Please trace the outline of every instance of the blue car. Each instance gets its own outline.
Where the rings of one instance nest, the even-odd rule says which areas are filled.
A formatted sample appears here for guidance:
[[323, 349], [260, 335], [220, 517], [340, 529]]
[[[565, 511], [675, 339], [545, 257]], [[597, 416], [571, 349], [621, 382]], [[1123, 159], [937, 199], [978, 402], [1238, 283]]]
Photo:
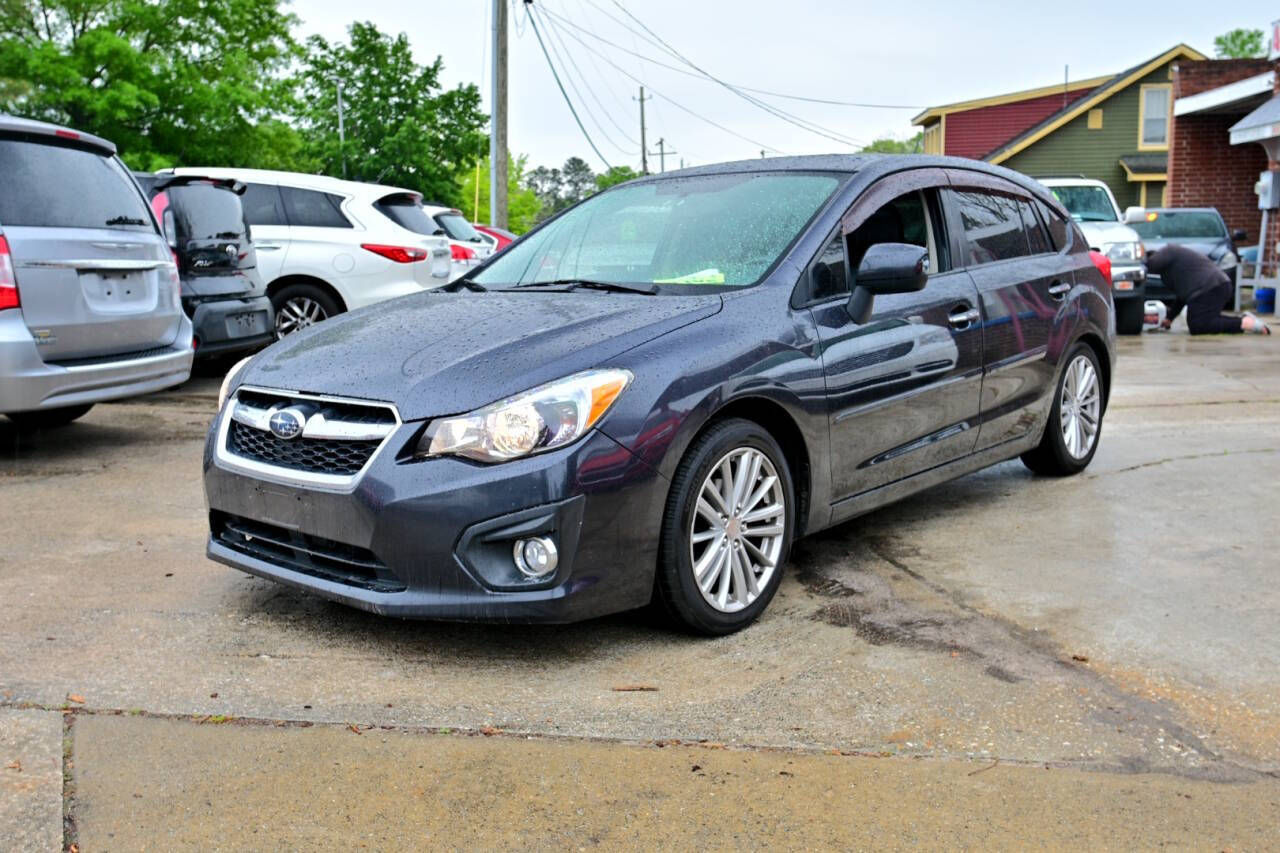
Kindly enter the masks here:
[[566, 622], [653, 604], [690, 631], [714, 635], [739, 630], [760, 615], [778, 588], [792, 542], [941, 482], [1013, 457], [1044, 475], [1068, 475], [1084, 470], [1096, 452], [1113, 374], [1115, 317], [1109, 285], [1070, 216], [1044, 187], [1016, 173], [969, 160], [925, 157], [826, 156], [757, 160], [669, 172], [618, 185], [558, 215], [451, 286], [354, 311], [278, 342], [228, 374], [204, 454], [210, 557], [232, 567], [382, 615], [462, 620]]

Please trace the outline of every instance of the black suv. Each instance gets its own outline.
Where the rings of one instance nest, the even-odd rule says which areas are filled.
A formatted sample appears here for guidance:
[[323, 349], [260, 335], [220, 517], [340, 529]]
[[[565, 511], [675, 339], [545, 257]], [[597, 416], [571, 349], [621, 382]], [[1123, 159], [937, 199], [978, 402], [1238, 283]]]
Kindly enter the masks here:
[[198, 358], [258, 349], [274, 340], [274, 311], [257, 268], [256, 255], [241, 201], [246, 186], [238, 181], [200, 177], [133, 173], [148, 196], [180, 271], [182, 305], [193, 324]]

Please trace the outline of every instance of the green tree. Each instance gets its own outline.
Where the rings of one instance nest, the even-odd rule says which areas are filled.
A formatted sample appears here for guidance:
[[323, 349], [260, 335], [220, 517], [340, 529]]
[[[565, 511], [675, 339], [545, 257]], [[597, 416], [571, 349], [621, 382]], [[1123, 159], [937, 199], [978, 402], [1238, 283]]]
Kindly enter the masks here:
[[0, 93], [0, 111], [67, 124], [115, 141], [125, 161], [137, 169], [169, 165], [205, 164], [272, 167], [292, 163], [300, 144], [296, 131], [274, 118], [291, 101], [290, 83], [280, 75], [297, 47], [289, 32], [296, 19], [282, 11], [277, 0], [0, 0]]
[[1214, 42], [1216, 58], [1258, 58], [1266, 55], [1264, 44], [1264, 32], [1259, 29], [1237, 28], [1215, 37]]
[[[416, 64], [406, 34], [384, 35], [374, 24], [356, 22], [349, 27], [349, 44], [329, 43], [319, 36], [308, 38], [302, 72], [300, 108], [296, 116], [307, 140], [306, 150], [326, 175], [342, 176], [344, 155], [350, 179], [404, 186], [421, 192], [428, 200], [470, 208], [460, 189], [466, 172], [473, 167], [486, 140], [480, 130], [487, 119], [480, 109], [480, 93], [474, 84], [443, 91], [439, 79], [443, 64], [439, 56], [430, 66]], [[345, 151], [338, 134], [337, 83], [343, 86]]]
[[640, 172], [627, 165], [612, 167], [607, 171], [596, 176], [595, 181], [597, 189], [601, 191], [618, 184], [640, 177]]
[[923, 153], [923, 134], [918, 132], [915, 136], [905, 139], [899, 139], [891, 137], [884, 137], [874, 140], [869, 144], [860, 149], [860, 153], [911, 154]]
[[575, 156], [567, 159], [561, 168], [538, 167], [530, 171], [524, 184], [535, 193], [541, 203], [539, 221], [547, 218], [593, 194], [598, 190], [596, 177], [585, 160]]
[[[537, 221], [542, 204], [535, 192], [526, 186], [527, 155], [512, 156], [508, 155], [508, 229], [517, 234], [522, 234], [530, 230]], [[489, 222], [490, 198], [489, 158], [485, 156], [478, 164], [479, 182], [476, 167], [468, 170], [462, 182], [461, 191], [465, 211], [477, 222]], [[478, 191], [478, 209], [477, 204], [477, 187]]]

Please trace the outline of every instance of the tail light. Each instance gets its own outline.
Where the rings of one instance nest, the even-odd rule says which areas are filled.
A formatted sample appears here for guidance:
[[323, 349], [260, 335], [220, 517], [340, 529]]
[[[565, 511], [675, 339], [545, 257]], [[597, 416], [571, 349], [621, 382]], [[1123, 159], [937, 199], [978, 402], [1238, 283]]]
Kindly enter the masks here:
[[1110, 285], [1112, 278], [1112, 267], [1110, 259], [1105, 255], [1099, 252], [1091, 250], [1089, 254], [1092, 261], [1097, 268], [1102, 274], [1106, 282]]
[[454, 261], [474, 261], [477, 257], [476, 252], [468, 247], [451, 244], [451, 256]]
[[394, 262], [404, 264], [418, 262], [425, 260], [429, 257], [429, 252], [425, 249], [418, 247], [411, 247], [377, 244], [362, 244], [363, 249], [388, 259]]
[[174, 251], [170, 250], [172, 267], [166, 268], [172, 290], [175, 305], [181, 305], [181, 286], [180, 265], [178, 257]]
[[4, 236], [0, 234], [0, 310], [20, 307], [20, 302], [15, 273], [8, 244]]

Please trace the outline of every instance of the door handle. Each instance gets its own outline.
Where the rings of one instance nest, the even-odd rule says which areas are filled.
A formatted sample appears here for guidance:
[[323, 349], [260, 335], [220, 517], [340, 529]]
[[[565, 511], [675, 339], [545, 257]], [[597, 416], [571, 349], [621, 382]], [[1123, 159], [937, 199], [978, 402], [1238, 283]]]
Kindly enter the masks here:
[[277, 243], [272, 243], [256, 242], [255, 240], [254, 245], [257, 250], [264, 251], [269, 251], [281, 249], [283, 244]]
[[956, 311], [949, 316], [949, 322], [951, 326], [957, 329], [963, 329], [980, 319], [980, 311], [976, 308], [970, 308], [966, 310]]
[[1048, 288], [1048, 294], [1055, 299], [1061, 299], [1071, 289], [1071, 285], [1067, 283], [1056, 283]]

